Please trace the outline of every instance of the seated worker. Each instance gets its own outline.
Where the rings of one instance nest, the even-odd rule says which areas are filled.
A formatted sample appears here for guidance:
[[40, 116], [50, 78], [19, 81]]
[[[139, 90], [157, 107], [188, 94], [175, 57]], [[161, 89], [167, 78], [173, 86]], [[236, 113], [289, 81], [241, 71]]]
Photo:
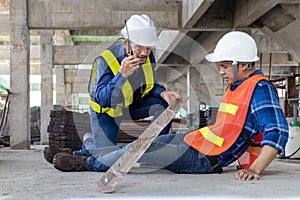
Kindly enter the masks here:
[[[227, 88], [218, 111], [215, 124], [193, 131], [186, 133], [161, 135], [157, 137], [146, 152], [139, 160], [141, 164], [145, 163], [165, 169], [169, 170], [175, 173], [204, 174], [211, 173], [221, 173], [223, 168], [236, 161], [247, 149], [251, 143], [259, 134], [264, 135], [261, 144], [261, 151], [256, 160], [252, 163], [248, 169], [244, 168], [239, 170], [235, 173], [235, 178], [239, 180], [257, 180], [265, 168], [269, 165], [279, 152], [283, 152], [288, 139], [288, 124], [279, 102], [276, 89], [271, 82], [268, 81], [261, 71], [254, 68], [255, 62], [259, 60], [257, 56], [257, 47], [253, 38], [244, 32], [237, 31], [233, 31], [226, 34], [219, 40], [213, 53], [209, 54], [205, 57], [208, 61], [216, 63], [220, 70], [220, 75], [229, 84]], [[129, 148], [131, 143], [116, 150], [101, 154], [90, 156], [79, 156], [62, 153], [57, 154], [54, 158], [53, 166], [60, 171], [105, 171]], [[93, 138], [86, 138], [85, 144], [92, 143]]]
[[[95, 60], [91, 72], [91, 76], [89, 84], [90, 102], [90, 119], [92, 131], [92, 135], [94, 143], [87, 146], [83, 146], [82, 152], [92, 151], [96, 148], [106, 147], [114, 149], [117, 144], [118, 135], [120, 124], [123, 119], [136, 120], [151, 117], [156, 118], [167, 108], [171, 101], [182, 97], [174, 91], [167, 91], [165, 87], [157, 83], [155, 72], [156, 63], [152, 48], [157, 44], [158, 40], [154, 23], [147, 15], [132, 15], [127, 22], [125, 20], [125, 25], [121, 32], [124, 37], [122, 44], [114, 44], [101, 53]], [[43, 150], [44, 158], [52, 164], [53, 157], [56, 153], [63, 152], [68, 153], [71, 149], [48, 147]], [[170, 122], [166, 128], [160, 134], [165, 134], [169, 133], [172, 122]]]

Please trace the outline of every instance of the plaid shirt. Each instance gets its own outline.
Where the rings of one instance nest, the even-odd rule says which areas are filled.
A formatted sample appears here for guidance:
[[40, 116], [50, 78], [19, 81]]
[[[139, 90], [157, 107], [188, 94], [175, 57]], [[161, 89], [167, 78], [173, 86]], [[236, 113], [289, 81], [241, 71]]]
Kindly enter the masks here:
[[[288, 124], [285, 116], [279, 103], [277, 92], [276, 88], [268, 81], [263, 80], [258, 83], [253, 93], [252, 99], [250, 104], [243, 131], [247, 136], [253, 140], [256, 136], [259, 131], [264, 135], [261, 145], [269, 145], [279, 150], [279, 152], [284, 151], [288, 138]], [[246, 150], [250, 146], [240, 134], [235, 143], [226, 151], [218, 156], [222, 166], [226, 166], [237, 160]], [[261, 70], [256, 70], [254, 73], [240, 81], [230, 86], [230, 90], [234, 90], [245, 80], [256, 74], [263, 74]]]

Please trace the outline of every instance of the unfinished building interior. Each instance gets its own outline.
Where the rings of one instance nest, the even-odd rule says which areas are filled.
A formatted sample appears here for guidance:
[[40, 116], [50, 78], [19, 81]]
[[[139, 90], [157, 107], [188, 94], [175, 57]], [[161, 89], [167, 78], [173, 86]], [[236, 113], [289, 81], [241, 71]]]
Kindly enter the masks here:
[[[58, 0], [0, 0], [0, 92], [1, 130], [0, 162], [1, 176], [0, 199], [148, 199], [181, 199], [187, 197], [191, 199], [220, 199], [261, 199], [296, 199], [300, 198], [298, 187], [300, 180], [299, 166], [300, 130], [298, 119], [299, 98], [300, 56], [300, 0], [138, 0]], [[44, 146], [53, 145], [80, 148], [82, 144], [77, 136], [77, 132], [90, 132], [88, 84], [93, 61], [101, 51], [122, 37], [120, 31], [124, 24], [124, 20], [135, 14], [148, 14], [156, 24], [159, 41], [154, 50], [156, 61], [156, 72], [159, 82], [170, 90], [178, 92], [183, 98], [182, 108], [174, 120], [172, 131], [176, 133], [191, 130], [200, 125], [208, 125], [213, 123], [216, 112], [227, 85], [220, 76], [218, 66], [206, 61], [205, 55], [213, 51], [219, 39], [225, 34], [233, 30], [244, 31], [251, 35], [257, 44], [260, 60], [255, 63], [255, 68], [261, 69], [277, 88], [281, 106], [297, 141], [298, 149], [287, 152], [294, 155], [290, 158], [276, 159], [266, 171], [266, 175], [260, 181], [240, 184], [233, 176], [236, 166], [232, 166], [222, 175], [187, 175], [181, 174], [145, 172], [141, 169], [136, 173], [129, 174], [118, 190], [122, 192], [103, 196], [95, 184], [101, 173], [88, 172], [76, 173], [60, 173], [44, 161], [41, 155], [41, 150]], [[119, 142], [127, 143], [137, 138], [152, 121], [146, 119], [121, 124]], [[55, 132], [76, 132], [76, 136], [67, 140], [55, 141]], [[64, 123], [71, 123], [68, 130], [56, 128]], [[70, 121], [64, 121], [71, 114]]]

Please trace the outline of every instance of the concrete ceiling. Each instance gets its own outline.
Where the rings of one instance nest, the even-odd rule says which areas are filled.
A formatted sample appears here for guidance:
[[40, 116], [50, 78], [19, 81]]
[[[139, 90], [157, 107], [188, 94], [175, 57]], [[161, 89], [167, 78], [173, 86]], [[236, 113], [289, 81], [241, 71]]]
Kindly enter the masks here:
[[[159, 30], [163, 31], [171, 29], [177, 31], [182, 37], [173, 36], [176, 41], [172, 41], [166, 54], [169, 54], [179, 48], [191, 45], [190, 42], [197, 42], [208, 51], [211, 51], [217, 41], [222, 35], [230, 30], [239, 29], [251, 32], [250, 29], [259, 29], [277, 42], [299, 61], [300, 59], [297, 53], [300, 48], [299, 37], [299, 33], [300, 4], [300, 0], [190, 0], [142, 0], [138, 1], [132, 0], [89, 0], [85, 1], [67, 0], [56, 1], [52, 0], [28, 0], [28, 25], [31, 30], [44, 29], [66, 29], [70, 30], [70, 34], [76, 36], [92, 36], [117, 35], [124, 22], [123, 20], [134, 14], [140, 14], [145, 13], [151, 16]], [[10, 0], [2, 0], [0, 6], [0, 32], [2, 36], [9, 31], [9, 10], [4, 8], [9, 5]], [[162, 54], [159, 60], [162, 64], [167, 60], [173, 60]]]
[[[191, 61], [194, 54], [192, 53], [194, 49], [190, 49], [195, 46], [195, 42], [199, 43], [203, 48], [209, 52], [213, 50], [214, 46], [221, 36], [230, 30], [243, 30], [255, 35], [258, 30], [264, 33], [276, 43], [280, 44], [283, 49], [289, 53], [300, 63], [299, 51], [300, 52], [299, 34], [300, 28], [299, 20], [300, 6], [300, 0], [289, 1], [259, 0], [252, 0], [248, 1], [242, 0], [225, 0], [227, 1], [217, 0], [214, 1], [208, 0], [201, 3], [194, 14], [190, 16], [190, 21], [185, 24], [179, 31], [185, 35], [174, 41], [178, 45], [174, 45], [168, 49], [169, 50], [163, 53], [169, 55], [161, 55], [159, 59], [160, 63], [170, 62], [174, 60], [178, 61], [180, 59], [175, 59], [176, 55], [169, 52], [181, 52], [179, 51], [189, 52]], [[196, 60], [196, 62], [201, 62], [202, 57]], [[201, 14], [196, 12], [201, 10]], [[274, 50], [269, 49], [270, 52]]]
[[[186, 0], [106, 0], [88, 0], [84, 1], [70, 0], [63, 0], [59, 1], [51, 0], [28, 0], [28, 26], [33, 34], [41, 30], [62, 30], [64, 33], [69, 32], [63, 38], [70, 42], [59, 44], [75, 44], [79, 45], [94, 44], [98, 44], [102, 40], [103, 36], [113, 36], [111, 38], [118, 36], [120, 30], [123, 26], [124, 20], [133, 14], [141, 14], [146, 13], [154, 20], [159, 32], [160, 43], [156, 49], [156, 54], [157, 62], [162, 66], [182, 67], [184, 65], [189, 64], [196, 65], [202, 63], [205, 53], [213, 51], [217, 41], [227, 32], [231, 30], [242, 30], [252, 34], [258, 43], [260, 51], [264, 53], [276, 52], [280, 53], [285, 52], [292, 56], [296, 62], [300, 62], [300, 36], [299, 32], [300, 26], [300, 0]], [[10, 0], [1, 0], [0, 9], [0, 44], [6, 44], [9, 33], [9, 4]], [[267, 45], [265, 39], [261, 39], [264, 33], [268, 39]], [[62, 49], [56, 48], [58, 52], [62, 52]], [[92, 49], [89, 47], [81, 47], [84, 49]], [[36, 39], [31, 39], [37, 44]], [[60, 62], [53, 62], [55, 63], [64, 64]]]

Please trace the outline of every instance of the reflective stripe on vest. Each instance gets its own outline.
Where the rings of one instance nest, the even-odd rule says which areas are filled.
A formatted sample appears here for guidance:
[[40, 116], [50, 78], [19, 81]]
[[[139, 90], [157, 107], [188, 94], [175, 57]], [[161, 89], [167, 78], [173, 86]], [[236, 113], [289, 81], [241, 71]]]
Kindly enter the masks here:
[[224, 139], [225, 138], [222, 138], [216, 135], [212, 132], [210, 130], [208, 127], [204, 127], [200, 129], [199, 130], [202, 134], [204, 138], [208, 141], [217, 145], [220, 147], [223, 145]]
[[219, 108], [216, 119], [216, 123], [213, 125], [205, 127], [195, 131], [189, 132], [185, 135], [184, 140], [187, 144], [198, 150], [200, 152], [207, 155], [217, 155], [225, 151], [230, 148], [242, 131], [247, 115], [250, 103], [254, 89], [258, 82], [262, 80], [267, 80], [267, 78], [261, 75], [254, 75], [246, 80], [238, 87], [233, 91], [228, 88], [225, 93]]
[[95, 78], [97, 74], [97, 68], [98, 62], [98, 58], [96, 58], [93, 64], [90, 76], [90, 79], [88, 87], [89, 93], [91, 98], [92, 96], [92, 88], [90, 88], [94, 85], [96, 78]]
[[[144, 92], [143, 93], [142, 97], [148, 93], [154, 86], [154, 77], [149, 57], [148, 57], [145, 64], [141, 65], [144, 73], [146, 84], [146, 88]], [[118, 61], [114, 55], [110, 50], [104, 50], [100, 55], [105, 61], [110, 68], [114, 76], [118, 73], [120, 66], [119, 62]], [[107, 107], [108, 108], [102, 108], [99, 104], [92, 100], [90, 100], [89, 103], [92, 108], [95, 112], [102, 113], [106, 113], [112, 117], [122, 116], [122, 109], [119, 105], [115, 109]], [[132, 88], [128, 80], [126, 80], [122, 89], [122, 93], [124, 98], [124, 103], [125, 107], [127, 107], [132, 103], [133, 99], [133, 93]], [[93, 63], [93, 67], [89, 85], [95, 84], [95, 80], [97, 72], [97, 62]], [[92, 95], [92, 89], [90, 87], [89, 91], [91, 97]]]
[[90, 99], [89, 98], [89, 103], [91, 107], [95, 112], [100, 113], [105, 113], [112, 117], [115, 117], [122, 116], [122, 107], [118, 106], [114, 109], [110, 108], [106, 107], [108, 108], [102, 108], [101, 110], [101, 106], [97, 103], [94, 101]]
[[142, 97], [143, 97], [151, 91], [154, 86], [154, 78], [152, 69], [152, 65], [151, 65], [149, 57], [148, 57], [145, 64], [142, 65], [143, 71], [145, 76], [146, 86], [145, 90], [142, 95]]
[[219, 110], [219, 111], [233, 115], [235, 115], [238, 109], [238, 106], [236, 105], [225, 103], [220, 103]]
[[[120, 67], [120, 65], [118, 61], [111, 51], [107, 50], [105, 50], [105, 51], [101, 53], [102, 58], [104, 59], [110, 68], [114, 75], [114, 77], [117, 73]], [[133, 99], [132, 93], [132, 88], [128, 80], [126, 80], [122, 89], [123, 96], [124, 98], [124, 103], [125, 107], [129, 106], [132, 103]]]

